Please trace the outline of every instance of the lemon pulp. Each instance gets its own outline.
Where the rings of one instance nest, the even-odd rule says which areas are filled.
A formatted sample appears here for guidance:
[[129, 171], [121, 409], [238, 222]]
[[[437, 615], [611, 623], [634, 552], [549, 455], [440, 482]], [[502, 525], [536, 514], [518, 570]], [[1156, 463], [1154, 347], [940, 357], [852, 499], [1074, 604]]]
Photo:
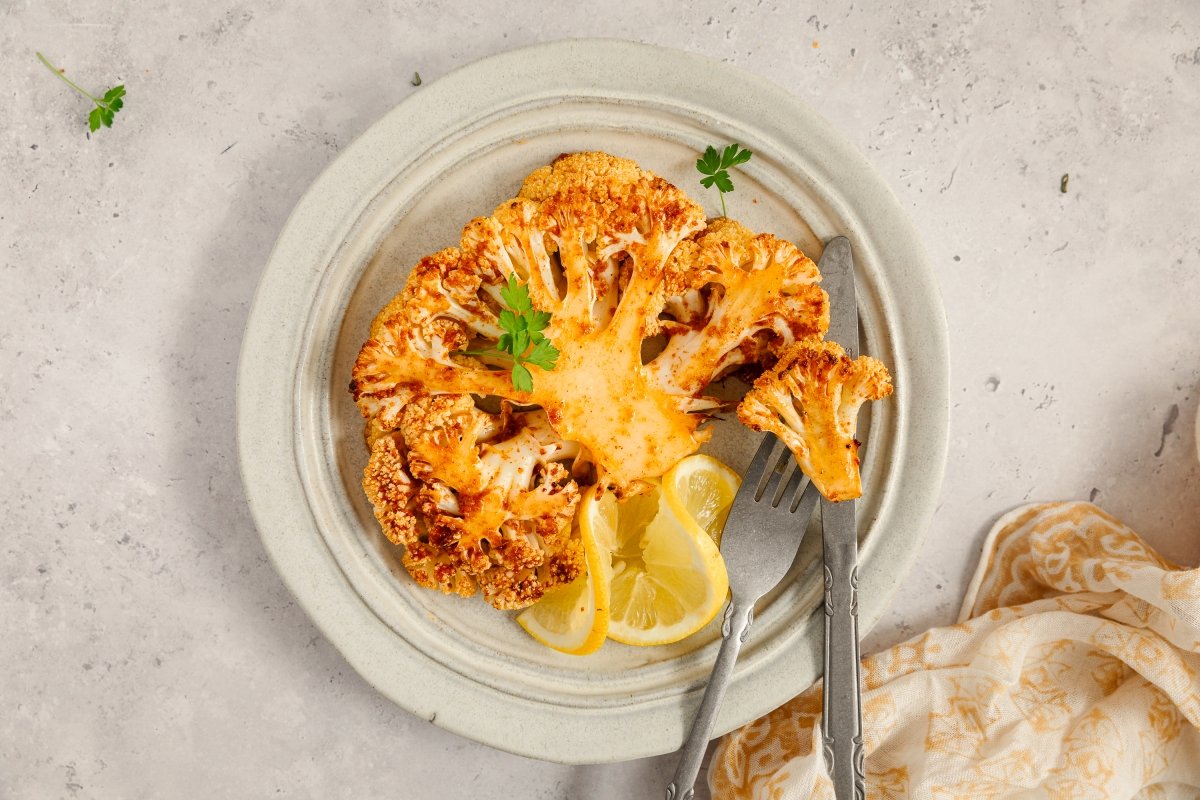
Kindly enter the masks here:
[[718, 613], [726, 598], [728, 586], [727, 574], [719, 550], [710, 535], [686, 510], [681, 515], [678, 504], [670, 502], [663, 484], [655, 480], [648, 491], [619, 503], [611, 493], [588, 495], [581, 507], [580, 528], [590, 529], [596, 542], [611, 553], [611, 581], [609, 638], [632, 645], [665, 644], [683, 639], [706, 625]]

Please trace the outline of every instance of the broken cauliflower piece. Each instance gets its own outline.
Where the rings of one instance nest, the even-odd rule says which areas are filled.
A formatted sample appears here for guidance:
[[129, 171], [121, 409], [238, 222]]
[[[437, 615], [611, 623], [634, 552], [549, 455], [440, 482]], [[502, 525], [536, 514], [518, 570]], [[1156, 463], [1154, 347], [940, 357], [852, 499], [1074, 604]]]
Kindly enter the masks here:
[[583, 567], [583, 552], [578, 540], [570, 536], [570, 526], [580, 489], [561, 462], [574, 459], [580, 452], [578, 445], [563, 441], [552, 432], [542, 411], [514, 413], [507, 403], [497, 416], [478, 410], [469, 395], [443, 395], [418, 399], [405, 406], [398, 431], [377, 438], [362, 483], [387, 538], [405, 546], [404, 565], [421, 585], [467, 596], [481, 588], [486, 600], [499, 609], [523, 608], [539, 599], [549, 589], [573, 581]]
[[668, 262], [664, 291], [667, 297], [662, 328], [671, 335], [664, 349], [649, 365], [662, 386], [679, 393], [695, 393], [741, 364], [761, 362], [766, 355], [775, 356], [798, 339], [823, 336], [829, 325], [828, 295], [817, 285], [821, 279], [816, 265], [793, 244], [769, 234], [756, 235], [735, 221], [720, 217], [696, 238], [680, 243]]
[[858, 454], [859, 442], [854, 438], [858, 411], [865, 400], [877, 400], [892, 394], [891, 378], [883, 363], [865, 355], [853, 360], [834, 342], [808, 339], [788, 348], [774, 367], [759, 378], [737, 409], [739, 420], [753, 429], [774, 433], [789, 447], [802, 470], [825, 496], [835, 502], [861, 496], [861, 483]]

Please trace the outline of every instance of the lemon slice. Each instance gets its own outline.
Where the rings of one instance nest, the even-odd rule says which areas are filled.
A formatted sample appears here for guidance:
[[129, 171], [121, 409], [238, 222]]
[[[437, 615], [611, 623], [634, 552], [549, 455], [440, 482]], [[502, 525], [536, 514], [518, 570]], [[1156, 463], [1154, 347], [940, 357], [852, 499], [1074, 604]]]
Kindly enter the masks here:
[[619, 503], [611, 492], [599, 496], [592, 490], [581, 501], [580, 529], [611, 554], [611, 601], [608, 637], [630, 645], [656, 645], [678, 641], [701, 629], [719, 612], [727, 597], [728, 577], [718, 547], [704, 529], [686, 512], [681, 514], [666, 499], [661, 484], [655, 480], [648, 491]]
[[536, 640], [542, 644], [565, 653], [575, 655], [585, 655], [600, 649], [609, 631], [610, 560], [608, 547], [598, 544], [592, 531], [580, 525], [580, 535], [585, 551], [587, 569], [584, 574], [571, 583], [548, 592], [543, 598], [518, 615], [517, 622]]
[[739, 476], [730, 467], [710, 456], [698, 454], [683, 459], [663, 476], [662, 485], [664, 495], [677, 517], [684, 518], [690, 516], [713, 540], [719, 547], [723, 528], [741, 481]]

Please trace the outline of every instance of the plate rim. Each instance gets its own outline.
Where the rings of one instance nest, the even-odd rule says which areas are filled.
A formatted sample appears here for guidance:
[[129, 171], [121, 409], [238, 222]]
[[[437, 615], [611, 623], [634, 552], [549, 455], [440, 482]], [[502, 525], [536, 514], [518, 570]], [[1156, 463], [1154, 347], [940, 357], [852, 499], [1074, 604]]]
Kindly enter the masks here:
[[[595, 763], [654, 755], [676, 747], [701, 691], [684, 692], [673, 720], [635, 706], [541, 711], [575, 718], [516, 725], [509, 716], [530, 704], [452, 672], [395, 636], [356, 592], [317, 530], [304, 494], [292, 442], [296, 417], [291, 391], [302, 355], [304, 312], [313, 300], [295, 286], [296, 254], [308, 268], [306, 285], [317, 286], [341, 242], [341, 236], [390, 180], [414, 161], [415, 157], [377, 161], [391, 133], [419, 116], [427, 129], [446, 116], [459, 126], [487, 116], [485, 98], [499, 76], [526, 75], [520, 93], [569, 93], [571, 78], [590, 77], [589, 92], [644, 93], [655, 75], [672, 85], [674, 101], [714, 117], [740, 119], [750, 96], [779, 110], [815, 150], [833, 153], [826, 171], [842, 175], [838, 195], [868, 208], [891, 235], [888, 247], [906, 252], [906, 304], [922, 312], [925, 361], [910, 367], [908, 377], [928, 391], [918, 431], [904, 430], [908, 460], [925, 465], [907, 513], [913, 524], [902, 541], [888, 539], [876, 544], [887, 549], [862, 568], [864, 632], [873, 625], [911, 567], [940, 492], [949, 435], [949, 351], [946, 321], [936, 281], [916, 232], [889, 187], [865, 159], [842, 135], [798, 98], [765, 79], [705, 57], [672, 49], [617, 40], [583, 39], [545, 43], [500, 53], [464, 66], [414, 92], [366, 130], [322, 172], [296, 204], [275, 243], [252, 302], [239, 357], [236, 419], [239, 463], [250, 512], [277, 573], [316, 626], [363, 678], [397, 705], [465, 737], [522, 755], [568, 763]], [[786, 699], [775, 694], [737, 715], [741, 722], [729, 724], [737, 696], [735, 682], [727, 701], [723, 730], [754, 718]], [[421, 692], [398, 691], [394, 676], [416, 670], [422, 675]], [[597, 72], [616, 63], [638, 64], [639, 86], [629, 86], [629, 75]], [[796, 673], [817, 672], [817, 652], [796, 664]], [[314, 568], [339, 575], [339, 581], [312, 582]], [[313, 222], [326, 231], [322, 249], [314, 251]], [[292, 376], [282, 383], [269, 377], [264, 362]], [[649, 740], [626, 735], [631, 726], [659, 734]], [[311, 528], [314, 536], [295, 537], [296, 526]], [[770, 131], [775, 138], [800, 139], [800, 134]], [[554, 75], [539, 72], [538, 64], [560, 67]], [[688, 83], [669, 82], [679, 72], [688, 76]], [[808, 631], [816, 630], [816, 616], [804, 624]], [[477, 705], [461, 701], [465, 691]], [[704, 98], [691, 87], [703, 85]], [[492, 99], [494, 109], [506, 103]]]

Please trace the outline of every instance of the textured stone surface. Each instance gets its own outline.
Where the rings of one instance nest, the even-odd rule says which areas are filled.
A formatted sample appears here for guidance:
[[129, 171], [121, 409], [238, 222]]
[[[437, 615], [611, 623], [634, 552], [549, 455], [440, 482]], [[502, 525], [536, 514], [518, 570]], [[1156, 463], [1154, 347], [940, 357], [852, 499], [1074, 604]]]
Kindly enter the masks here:
[[[453, 736], [392, 706], [355, 675], [298, 610], [267, 561], [244, 506], [234, 454], [233, 380], [242, 328], [259, 272], [291, 207], [318, 172], [369, 124], [410, 93], [414, 70], [427, 82], [464, 63], [521, 44], [572, 36], [625, 37], [702, 52], [770, 78], [805, 98], [863, 150], [892, 187], [924, 236], [945, 297], [951, 332], [954, 412], [948, 479], [920, 562], [866, 646], [876, 648], [952, 618], [985, 529], [997, 515], [1026, 500], [1093, 497], [1177, 561], [1200, 562], [1200, 473], [1193, 434], [1200, 386], [1200, 236], [1194, 212], [1200, 205], [1200, 5], [1181, 1], [1150, 8], [1113, 0], [1050, 4], [957, 3], [806, 4], [697, 2], [690, 10], [586, 7], [550, 14], [542, 3], [516, 2], [491, 12], [469, 2], [260, 3], [9, 0], [0, 6], [0, 98], [0, 460], [0, 798], [225, 796], [619, 798], [656, 795], [673, 765], [670, 756], [611, 767], [570, 768], [513, 757]], [[129, 102], [112, 129], [84, 138], [85, 105], [35, 61], [38, 48], [91, 89], [125, 81]]]

